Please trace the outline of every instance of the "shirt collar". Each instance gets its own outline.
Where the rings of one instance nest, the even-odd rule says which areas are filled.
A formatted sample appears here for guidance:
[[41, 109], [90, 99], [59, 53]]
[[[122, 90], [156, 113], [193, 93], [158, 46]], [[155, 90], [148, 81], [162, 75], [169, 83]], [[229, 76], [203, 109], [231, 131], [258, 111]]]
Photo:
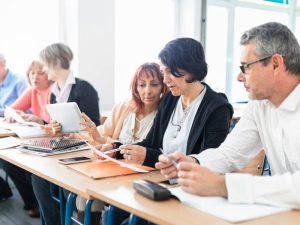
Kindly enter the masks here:
[[300, 97], [299, 99], [300, 93], [300, 84], [298, 84], [294, 89], [287, 97], [282, 103], [279, 107], [279, 109], [284, 109], [289, 111], [293, 111], [296, 110], [297, 106], [300, 105]]
[[60, 92], [58, 86], [57, 82], [56, 82], [52, 85], [51, 90], [57, 97], [61, 91], [62, 92], [65, 88], [66, 89], [67, 86], [72, 85], [76, 83], [75, 76], [74, 76], [72, 71], [71, 70], [67, 78], [64, 86], [61, 90]]

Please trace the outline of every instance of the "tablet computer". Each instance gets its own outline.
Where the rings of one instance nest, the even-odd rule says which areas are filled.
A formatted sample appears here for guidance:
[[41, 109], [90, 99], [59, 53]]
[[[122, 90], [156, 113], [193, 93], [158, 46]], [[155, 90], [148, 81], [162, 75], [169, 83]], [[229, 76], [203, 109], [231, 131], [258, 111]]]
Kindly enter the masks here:
[[80, 131], [83, 127], [84, 126], [80, 124], [82, 121], [81, 116], [81, 112], [76, 102], [69, 102], [67, 103], [62, 103], [50, 104], [46, 105], [46, 107], [50, 115], [51, 119], [56, 121], [62, 125], [62, 133], [75, 133]]

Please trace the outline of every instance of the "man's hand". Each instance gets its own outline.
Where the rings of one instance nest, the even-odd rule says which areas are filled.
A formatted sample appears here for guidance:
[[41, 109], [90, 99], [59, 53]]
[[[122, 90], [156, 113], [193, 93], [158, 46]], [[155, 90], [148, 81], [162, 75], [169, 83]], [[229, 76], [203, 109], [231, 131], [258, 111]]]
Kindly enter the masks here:
[[177, 183], [181, 186], [183, 190], [190, 193], [203, 196], [218, 196], [227, 197], [227, 190], [225, 182], [225, 176], [211, 171], [205, 167], [201, 166], [198, 164], [187, 162], [182, 162], [177, 166], [178, 172], [178, 178]]
[[161, 170], [161, 174], [165, 176], [168, 179], [176, 178], [177, 176], [178, 169], [172, 164], [171, 160], [173, 160], [178, 163], [181, 162], [194, 162], [194, 159], [183, 154], [179, 152], [176, 152], [168, 156], [164, 155], [163, 154], [159, 156], [159, 163], [158, 161], [155, 165], [156, 169], [160, 169]]

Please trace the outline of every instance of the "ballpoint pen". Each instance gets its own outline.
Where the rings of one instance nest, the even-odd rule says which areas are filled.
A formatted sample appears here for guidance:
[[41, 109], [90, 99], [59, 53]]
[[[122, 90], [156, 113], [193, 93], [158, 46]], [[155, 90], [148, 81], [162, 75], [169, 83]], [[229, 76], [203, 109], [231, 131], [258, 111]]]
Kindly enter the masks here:
[[173, 165], [173, 166], [177, 167], [178, 164], [175, 160], [171, 159], [171, 157], [165, 154], [164, 153], [163, 149], [161, 148], [159, 148], [162, 154], [170, 160]]
[[113, 149], [103, 152], [105, 154], [109, 154], [114, 153], [122, 150], [118, 148], [114, 149]]
[[[178, 163], [174, 160], [170, 158], [171, 157], [165, 154], [164, 153], [163, 149], [161, 148], [159, 148], [162, 154], [168, 158], [171, 162], [174, 167], [177, 168]], [[170, 185], [178, 184], [177, 183], [177, 178], [172, 178], [174, 179], [170, 179], [168, 180]]]

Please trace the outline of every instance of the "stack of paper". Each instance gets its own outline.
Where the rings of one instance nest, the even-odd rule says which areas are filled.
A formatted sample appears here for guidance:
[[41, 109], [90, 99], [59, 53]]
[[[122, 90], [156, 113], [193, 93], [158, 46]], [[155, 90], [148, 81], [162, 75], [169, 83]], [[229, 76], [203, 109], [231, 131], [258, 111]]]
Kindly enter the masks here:
[[47, 136], [47, 133], [42, 129], [40, 124], [33, 122], [28, 122], [24, 121], [22, 117], [21, 117], [14, 111], [10, 112], [13, 114], [15, 114], [13, 112], [19, 116], [14, 117], [17, 122], [15, 123], [8, 123], [2, 120], [0, 120], [0, 127], [13, 131], [10, 133], [14, 134], [15, 133], [21, 138], [25, 138], [42, 137]]
[[177, 197], [181, 202], [187, 205], [200, 210], [207, 213], [231, 222], [238, 222], [257, 218], [273, 214], [290, 210], [290, 209], [275, 207], [266, 205], [256, 204], [232, 204], [227, 201], [227, 199], [220, 197], [202, 197], [190, 194], [184, 191], [179, 187], [169, 189], [173, 195]]
[[6, 149], [14, 147], [19, 145], [21, 141], [22, 140], [12, 137], [9, 137], [5, 138], [1, 138], [0, 141], [0, 149]]
[[13, 108], [8, 107], [7, 106], [6, 111], [9, 115], [11, 117], [18, 123], [24, 125], [37, 127], [41, 127], [39, 126], [41, 125], [35, 122], [29, 122], [24, 120]]

